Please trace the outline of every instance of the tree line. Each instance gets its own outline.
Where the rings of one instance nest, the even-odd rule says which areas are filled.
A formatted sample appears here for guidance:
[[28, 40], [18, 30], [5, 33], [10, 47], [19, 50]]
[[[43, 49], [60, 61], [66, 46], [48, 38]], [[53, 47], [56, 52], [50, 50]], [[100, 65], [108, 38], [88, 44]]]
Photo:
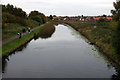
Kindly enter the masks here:
[[113, 13], [113, 18], [115, 22], [116, 20], [117, 26], [114, 32], [113, 39], [113, 43], [112, 43], [115, 48], [116, 53], [119, 54], [120, 54], [120, 0], [119, 2], [115, 2], [113, 3], [115, 10], [111, 10], [112, 15]]
[[4, 28], [4, 24], [7, 23], [15, 23], [19, 24], [23, 26], [26, 26], [26, 20], [31, 19], [39, 23], [39, 25], [42, 24], [44, 24], [47, 20], [46, 16], [42, 13], [37, 11], [31, 11], [27, 16], [27, 13], [20, 8], [15, 7], [12, 5], [8, 4], [6, 5], [2, 5], [2, 16], [3, 14], [2, 19], [3, 26]]

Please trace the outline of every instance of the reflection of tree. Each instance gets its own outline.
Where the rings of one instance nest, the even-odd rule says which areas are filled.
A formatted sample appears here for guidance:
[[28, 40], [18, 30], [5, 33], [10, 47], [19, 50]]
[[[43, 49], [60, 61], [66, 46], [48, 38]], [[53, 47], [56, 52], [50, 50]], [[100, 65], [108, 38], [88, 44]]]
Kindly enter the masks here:
[[117, 73], [115, 73], [111, 76], [111, 80], [120, 80], [120, 65], [115, 63], [116, 62], [109, 61], [111, 62], [110, 66], [115, 68], [116, 72]]
[[6, 56], [2, 58], [2, 73], [6, 72], [5, 71], [5, 69], [7, 65], [7, 59], [9, 62], [9, 60], [8, 56]]
[[116, 74], [114, 74], [112, 75], [112, 79], [110, 80], [120, 80], [120, 70], [117, 70], [116, 68]]
[[17, 52], [21, 51], [27, 47], [28, 43], [29, 42], [26, 43], [22, 46], [17, 49], [13, 52], [12, 52], [7, 55], [2, 57], [2, 73], [6, 72], [5, 71], [5, 69], [7, 65], [7, 61], [9, 61], [9, 55], [10, 57], [13, 53], [14, 55], [16, 51]]
[[[105, 55], [101, 53], [98, 54], [94, 53], [96, 54], [91, 53], [94, 55], [101, 61], [102, 60], [107, 63], [108, 70], [109, 69], [110, 69], [114, 67], [115, 67], [116, 73], [111, 76], [111, 80], [120, 80], [120, 66], [114, 62], [109, 58]], [[80, 39], [82, 39], [86, 40], [86, 39], [83, 35], [82, 37], [78, 35], [80, 35], [79, 31], [77, 34], [77, 31], [76, 31], [71, 27], [68, 26], [69, 28], [72, 32], [71, 33], [75, 36]], [[102, 80], [101, 78], [100, 80]], [[66, 24], [66, 26], [67, 26], [67, 25]], [[97, 48], [97, 47], [96, 46], [96, 48]], [[98, 78], [98, 80], [99, 80], [99, 79]]]
[[28, 44], [30, 41], [30, 39], [28, 42], [24, 44], [16, 50], [16, 52], [21, 51], [26, 48]]

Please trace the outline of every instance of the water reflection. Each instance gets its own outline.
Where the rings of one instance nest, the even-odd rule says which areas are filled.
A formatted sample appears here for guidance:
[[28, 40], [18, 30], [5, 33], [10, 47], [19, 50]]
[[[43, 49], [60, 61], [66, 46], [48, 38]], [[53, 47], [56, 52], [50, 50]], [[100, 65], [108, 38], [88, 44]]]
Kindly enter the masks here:
[[[25, 44], [14, 51], [10, 53], [2, 58], [2, 72], [3, 74], [6, 70], [5, 71], [7, 64], [7, 63], [9, 60], [10, 56], [15, 55], [15, 53], [17, 53], [24, 50], [26, 48], [27, 48], [28, 45], [30, 41], [29, 41], [26, 43]], [[32, 39], [36, 40], [40, 38], [46, 39], [51, 37], [52, 35], [55, 31], [55, 27], [54, 26], [50, 26], [50, 28], [49, 28], [44, 31], [39, 32], [38, 34], [34, 34], [34, 38]]]
[[10, 58], [10, 56], [14, 55], [18, 52], [23, 51], [26, 47], [27, 49], [27, 47], [29, 43], [29, 41], [26, 43], [25, 44], [14, 51], [10, 53], [9, 54], [2, 57], [2, 72], [3, 74], [6, 70], [7, 63], [9, 62]]
[[[112, 69], [114, 67], [116, 71], [116, 73], [113, 74], [111, 77], [111, 80], [120, 80], [120, 65], [117, 64], [112, 61], [111, 59], [108, 58], [107, 56], [102, 53], [100, 53], [98, 47], [96, 47], [97, 46], [91, 45], [92, 49], [93, 50], [90, 54], [93, 55], [97, 57], [97, 59], [99, 59], [100, 61], [107, 63], [107, 67], [108, 67], [108, 69]], [[65, 25], [69, 27], [70, 30], [71, 30], [71, 34], [74, 35], [76, 38], [85, 40], [88, 43], [90, 42], [84, 36], [78, 34], [80, 34], [78, 31], [75, 30], [71, 27], [69, 25]], [[95, 51], [93, 52], [93, 51]], [[99, 54], [98, 54], [99, 53]], [[106, 61], [106, 62], [105, 61]]]
[[88, 42], [88, 38], [87, 40], [84, 36], [80, 35], [81, 34], [70, 26], [66, 24], [64, 25], [67, 26], [70, 30], [72, 35], [77, 38], [80, 39], [84, 40], [84, 41]]
[[4, 73], [7, 65], [7, 59], [9, 61], [8, 55], [5, 59], [5, 57], [2, 58], [2, 73]]
[[[47, 33], [46, 32], [51, 33], [50, 34], [50, 37], [52, 34], [52, 37], [47, 39], [40, 39], [43, 38], [47, 38], [39, 35], [41, 38], [36, 39], [38, 40], [32, 40], [26, 48], [19, 52], [16, 52], [16, 55], [11, 56], [11, 58], [7, 57], [3, 58], [3, 67], [4, 77], [22, 77], [43, 78], [52, 78], [57, 77], [61, 78], [65, 77], [70, 78], [75, 78], [84, 77], [93, 78], [93, 77], [97, 78], [102, 77], [100, 78], [106, 77], [104, 78], [108, 77], [114, 80], [117, 78], [119, 78], [120, 74], [119, 66], [118, 66], [113, 62], [104, 58], [102, 55], [98, 55], [100, 54], [99, 51], [92, 51], [93, 47], [89, 45], [89, 44], [85, 42], [84, 38], [80, 35], [74, 30], [68, 26], [68, 27], [61, 25], [59, 25], [55, 28], [51, 29], [51, 32], [46, 31], [45, 33], [41, 33], [46, 35]], [[101, 62], [98, 60], [102, 60]], [[8, 68], [7, 69], [7, 70], [4, 69]], [[10, 62], [9, 60], [10, 58]]]
[[120, 80], [120, 70], [116, 69], [116, 73], [112, 75], [112, 76], [111, 80]]

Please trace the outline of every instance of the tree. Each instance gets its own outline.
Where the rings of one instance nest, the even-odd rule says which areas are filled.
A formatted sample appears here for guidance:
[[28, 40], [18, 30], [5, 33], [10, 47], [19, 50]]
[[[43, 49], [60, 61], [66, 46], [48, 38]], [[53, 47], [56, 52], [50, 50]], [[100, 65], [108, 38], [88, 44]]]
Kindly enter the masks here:
[[81, 17], [84, 17], [82, 14]]
[[26, 12], [21, 9], [22, 8], [17, 8], [12, 5], [8, 4], [5, 6], [6, 5], [2, 5], [2, 12], [6, 12], [11, 14], [15, 16], [18, 16], [22, 18], [26, 18], [27, 16]]
[[52, 21], [53, 17], [51, 14], [49, 17]]
[[102, 17], [107, 17], [107, 15], [103, 14]]
[[15, 23], [19, 24], [23, 26], [25, 26], [26, 23], [25, 20], [27, 17], [26, 12], [24, 11], [20, 8], [15, 7], [12, 5], [8, 4], [6, 5], [2, 5], [2, 16], [3, 14], [2, 19], [3, 26], [7, 23]]
[[31, 11], [29, 15], [29, 19], [30, 18], [40, 23], [41, 24], [45, 23], [46, 21], [46, 16], [44, 14], [37, 11]]
[[117, 54], [120, 54], [120, 1], [118, 2], [114, 3], [116, 2], [113, 3], [115, 10], [111, 10], [111, 12], [113, 15], [113, 21], [114, 19], [117, 23], [117, 26], [114, 33], [113, 38], [113, 45], [115, 48], [115, 50]]

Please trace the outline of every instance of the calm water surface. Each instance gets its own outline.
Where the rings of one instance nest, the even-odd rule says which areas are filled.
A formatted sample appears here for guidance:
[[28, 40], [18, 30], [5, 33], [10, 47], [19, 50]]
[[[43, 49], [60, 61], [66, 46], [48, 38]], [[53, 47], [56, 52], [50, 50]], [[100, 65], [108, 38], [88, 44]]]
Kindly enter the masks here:
[[111, 78], [112, 76], [113, 75], [117, 73], [116, 69], [112, 66], [108, 60], [93, 46], [88, 44], [86, 39], [82, 36], [76, 31], [70, 27], [68, 25], [67, 27], [63, 25], [62, 25], [55, 26], [56, 30], [55, 31], [51, 37], [46, 39], [38, 38], [40, 39], [34, 40], [34, 39], [27, 44], [25, 48], [20, 51], [16, 51], [15, 54], [10, 55], [9, 58], [4, 61], [4, 65], [3, 72], [4, 70], [3, 77], [6, 78]]

